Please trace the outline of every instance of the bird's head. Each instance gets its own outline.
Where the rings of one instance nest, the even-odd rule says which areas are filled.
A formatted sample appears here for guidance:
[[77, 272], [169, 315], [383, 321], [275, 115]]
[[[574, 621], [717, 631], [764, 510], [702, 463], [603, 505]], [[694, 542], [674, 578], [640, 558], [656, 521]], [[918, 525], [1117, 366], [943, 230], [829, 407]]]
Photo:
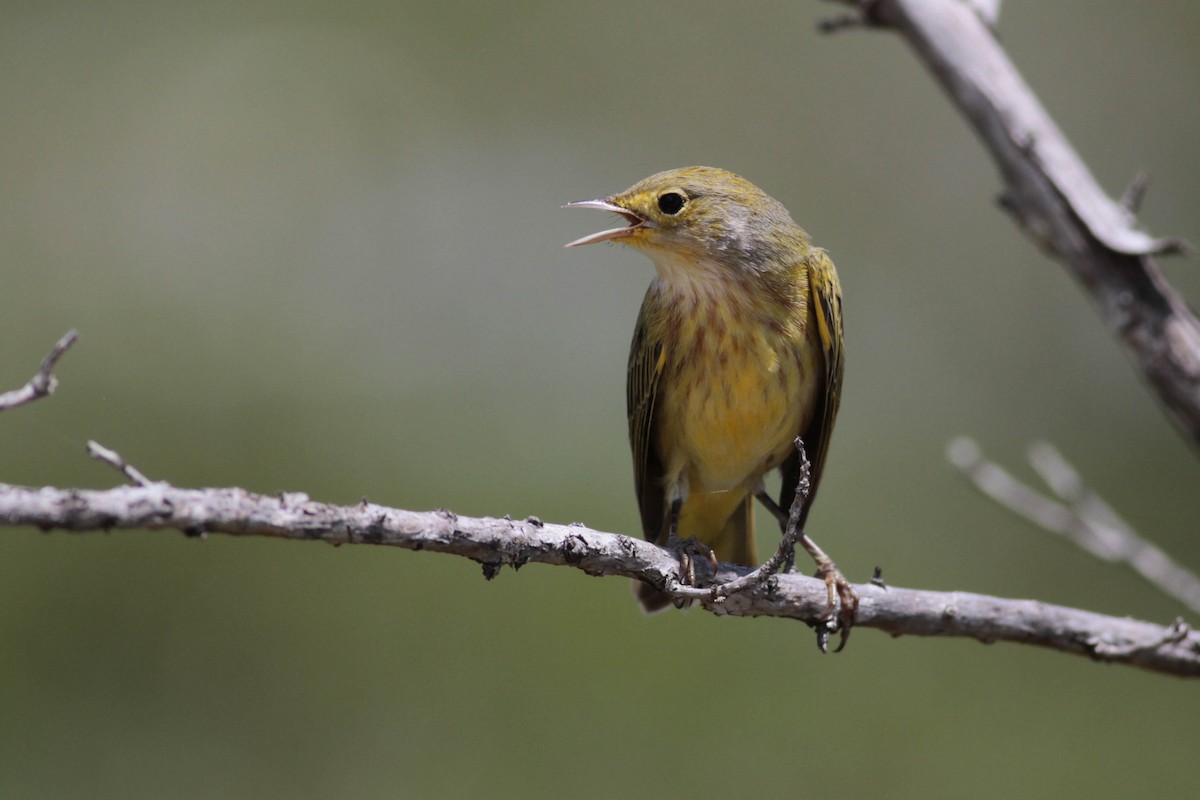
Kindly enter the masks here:
[[651, 175], [624, 191], [605, 198], [568, 203], [565, 207], [607, 210], [624, 217], [626, 225], [594, 233], [569, 243], [568, 247], [607, 241], [639, 247], [657, 263], [664, 259], [722, 264], [737, 271], [769, 269], [772, 263], [807, 249], [807, 235], [794, 223], [784, 206], [753, 184], [738, 175], [718, 168], [698, 166], [670, 170]]

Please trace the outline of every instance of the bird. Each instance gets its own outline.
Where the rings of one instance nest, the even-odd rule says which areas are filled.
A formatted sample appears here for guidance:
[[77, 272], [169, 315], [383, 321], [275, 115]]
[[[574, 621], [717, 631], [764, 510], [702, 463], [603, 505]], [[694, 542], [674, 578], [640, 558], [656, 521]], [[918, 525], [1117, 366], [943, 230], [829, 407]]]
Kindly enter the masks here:
[[[606, 242], [640, 249], [653, 262], [655, 273], [642, 302], [629, 353], [626, 400], [636, 493], [644, 537], [679, 553], [682, 583], [695, 582], [693, 555], [745, 565], [757, 565], [752, 501], [759, 497], [783, 525], [796, 494], [803, 462], [794, 442], [800, 436], [810, 467], [810, 484], [798, 520], [802, 531], [820, 480], [840, 402], [844, 366], [841, 291], [834, 263], [779, 202], [741, 176], [717, 167], [694, 166], [655, 173], [621, 192], [603, 198], [569, 203], [564, 207], [596, 209], [617, 213], [626, 224], [576, 239], [567, 248]], [[667, 607], [673, 601], [663, 588], [634, 580], [635, 594], [647, 614]], [[777, 468], [783, 475], [777, 503], [764, 490], [764, 476]], [[849, 587], [834, 566], [840, 594]]]

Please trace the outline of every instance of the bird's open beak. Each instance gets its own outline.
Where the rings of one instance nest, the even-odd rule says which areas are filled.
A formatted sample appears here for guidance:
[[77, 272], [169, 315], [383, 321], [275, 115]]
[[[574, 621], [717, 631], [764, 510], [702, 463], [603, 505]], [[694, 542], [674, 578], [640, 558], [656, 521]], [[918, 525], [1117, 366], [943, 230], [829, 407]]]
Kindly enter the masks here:
[[636, 231], [647, 227], [647, 221], [636, 214], [607, 200], [597, 199], [567, 203], [562, 208], [589, 208], [609, 211], [620, 215], [628, 222], [627, 226], [610, 229], [588, 235], [568, 243], [564, 247], [573, 247], [605, 241], [617, 240], [630, 236]]

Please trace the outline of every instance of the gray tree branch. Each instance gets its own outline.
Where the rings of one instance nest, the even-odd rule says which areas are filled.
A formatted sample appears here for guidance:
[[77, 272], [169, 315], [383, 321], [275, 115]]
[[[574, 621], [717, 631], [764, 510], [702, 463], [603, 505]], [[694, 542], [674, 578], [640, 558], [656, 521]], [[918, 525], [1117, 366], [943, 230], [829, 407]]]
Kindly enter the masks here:
[[[504, 568], [536, 563], [573, 567], [590, 575], [635, 577], [669, 589], [677, 584], [678, 561], [670, 552], [642, 540], [574, 525], [544, 523], [532, 517], [524, 520], [462, 517], [448, 511], [415, 512], [366, 503], [345, 507], [311, 501], [305, 494], [257, 495], [239, 488], [180, 489], [161, 482], [102, 490], [28, 488], [0, 483], [0, 526], [35, 526], [43, 530], [91, 532], [119, 529], [178, 530], [192, 536], [217, 533], [346, 544], [384, 545], [458, 555], [481, 563], [485, 577], [494, 579]], [[933, 592], [865, 584], [854, 587], [860, 598], [856, 627], [879, 629], [893, 635], [969, 637], [985, 643], [1007, 641], [1031, 644], [1179, 676], [1200, 676], [1200, 636], [1180, 622], [1168, 627], [1028, 600], [1012, 600], [961, 592]], [[820, 624], [828, 602], [825, 582], [789, 572], [722, 599], [699, 598], [699, 605], [719, 615], [787, 617], [813, 625]], [[750, 572], [748, 568], [722, 564], [714, 579], [728, 582]]]
[[[1128, 202], [1118, 203], [1107, 196], [1009, 59], [992, 31], [997, 3], [988, 3], [988, 19], [981, 18], [978, 6], [958, 0], [856, 0], [856, 18], [861, 24], [892, 29], [904, 36], [980, 136], [995, 161], [1007, 187], [1003, 201], [1027, 233], [1074, 274], [1091, 297], [1106, 324], [1120, 340], [1176, 425], [1195, 446], [1200, 446], [1200, 323], [1162, 274], [1153, 256], [1181, 251], [1183, 244], [1179, 239], [1153, 237], [1140, 230], [1134, 215], [1139, 188], [1128, 194]], [[846, 27], [846, 17], [826, 26], [827, 30]]]

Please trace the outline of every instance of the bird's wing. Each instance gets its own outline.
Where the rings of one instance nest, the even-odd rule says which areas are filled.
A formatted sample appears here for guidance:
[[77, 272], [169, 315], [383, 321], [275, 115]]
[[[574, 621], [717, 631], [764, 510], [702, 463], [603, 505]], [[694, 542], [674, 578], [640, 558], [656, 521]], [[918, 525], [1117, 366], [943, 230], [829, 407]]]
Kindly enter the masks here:
[[[824, 250], [814, 249], [809, 256], [809, 283], [810, 289], [809, 324], [815, 325], [820, 349], [819, 380], [816, 403], [811, 421], [799, 434], [803, 439], [806, 454], [811, 466], [809, 492], [798, 525], [802, 529], [815, 496], [824, 465], [829, 442], [839, 405], [844, 366], [843, 355], [843, 335], [840, 286], [834, 264]], [[789, 510], [794, 499], [800, 474], [799, 453], [792, 453], [781, 466], [782, 478], [780, 505], [785, 512]]]
[[635, 476], [635, 484], [645, 539], [655, 543], [663, 533], [665, 514], [665, 499], [663, 483], [663, 465], [654, 451], [656, 398], [665, 361], [664, 342], [653, 339], [646, 320], [650, 297], [648, 293], [639, 316], [630, 351], [627, 381], [627, 413]]

